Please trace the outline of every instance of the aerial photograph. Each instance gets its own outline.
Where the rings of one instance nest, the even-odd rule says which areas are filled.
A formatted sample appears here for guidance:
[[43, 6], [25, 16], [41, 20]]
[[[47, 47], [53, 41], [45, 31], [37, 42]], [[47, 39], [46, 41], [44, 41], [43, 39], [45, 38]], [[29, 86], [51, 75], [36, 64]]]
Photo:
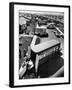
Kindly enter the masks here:
[[19, 17], [19, 79], [33, 79], [37, 78], [35, 79], [44, 78], [57, 78], [64, 77], [64, 12], [44, 11], [35, 11], [23, 10], [19, 10], [19, 15], [18, 13]]

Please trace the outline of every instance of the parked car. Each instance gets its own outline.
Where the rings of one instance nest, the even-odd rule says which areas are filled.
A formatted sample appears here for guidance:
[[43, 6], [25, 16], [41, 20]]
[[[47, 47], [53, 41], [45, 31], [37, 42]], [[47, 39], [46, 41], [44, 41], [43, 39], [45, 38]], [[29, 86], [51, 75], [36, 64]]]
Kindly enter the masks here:
[[50, 24], [52, 25], [47, 26], [47, 29], [55, 29], [55, 28], [54, 24]]
[[59, 32], [55, 31], [54, 32], [55, 36], [58, 38], [62, 37], [61, 36], [61, 34]]

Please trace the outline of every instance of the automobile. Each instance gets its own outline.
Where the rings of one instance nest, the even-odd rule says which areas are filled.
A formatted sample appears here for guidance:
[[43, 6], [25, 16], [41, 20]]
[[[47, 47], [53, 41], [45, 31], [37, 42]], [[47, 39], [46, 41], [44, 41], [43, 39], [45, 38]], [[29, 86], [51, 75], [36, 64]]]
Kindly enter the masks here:
[[55, 31], [53, 31], [56, 37], [59, 38], [61, 37], [61, 34], [59, 32]]
[[52, 25], [47, 26], [47, 29], [55, 29], [55, 28], [54, 24], [50, 24]]

